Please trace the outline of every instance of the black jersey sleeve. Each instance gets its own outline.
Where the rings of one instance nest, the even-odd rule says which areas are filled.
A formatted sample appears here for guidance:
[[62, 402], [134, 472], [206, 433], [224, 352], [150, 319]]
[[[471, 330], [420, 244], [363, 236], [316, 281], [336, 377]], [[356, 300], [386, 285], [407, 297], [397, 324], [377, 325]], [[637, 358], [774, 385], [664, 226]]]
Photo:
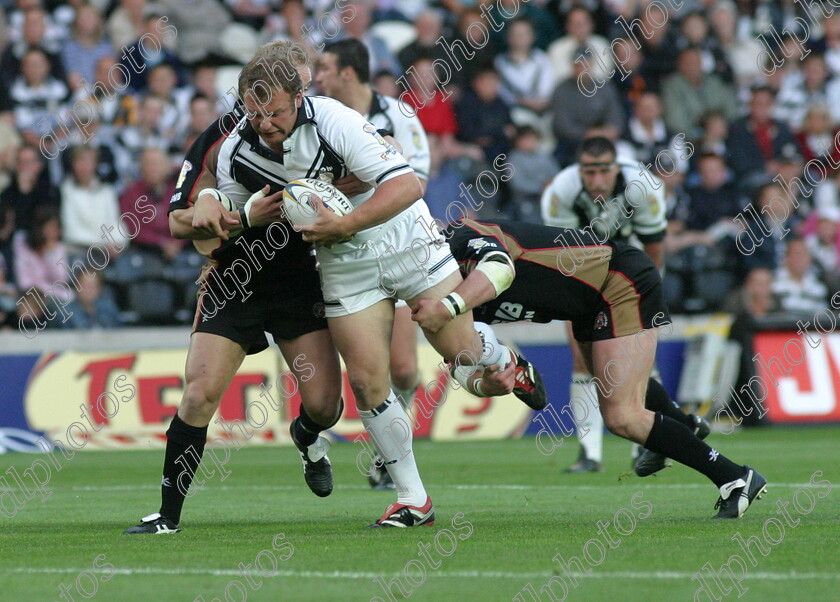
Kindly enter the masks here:
[[222, 143], [226, 140], [228, 133], [233, 131], [239, 119], [237, 112], [231, 112], [222, 116], [207, 128], [196, 140], [188, 151], [184, 161], [176, 184], [176, 188], [170, 200], [169, 212], [179, 209], [185, 209], [193, 205], [199, 191], [208, 187], [216, 187], [216, 169], [218, 162], [218, 158]]
[[[510, 253], [504, 243], [504, 238], [501, 234], [501, 230], [496, 226], [477, 228], [478, 225], [470, 220], [450, 224], [444, 231], [444, 235], [447, 239], [452, 253], [460, 265], [463, 273], [468, 274], [482, 258], [494, 253], [503, 253], [510, 257]], [[498, 234], [494, 231], [498, 229]]]

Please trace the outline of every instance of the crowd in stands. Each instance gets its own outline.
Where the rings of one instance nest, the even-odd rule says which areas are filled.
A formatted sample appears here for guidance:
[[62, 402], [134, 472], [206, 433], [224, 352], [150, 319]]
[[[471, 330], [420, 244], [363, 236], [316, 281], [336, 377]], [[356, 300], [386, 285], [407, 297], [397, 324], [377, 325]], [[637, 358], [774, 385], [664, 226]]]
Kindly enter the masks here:
[[[16, 329], [19, 318], [38, 321], [58, 298], [73, 319], [53, 319], [49, 327], [108, 327], [132, 323], [190, 323], [199, 257], [190, 245], [169, 237], [166, 210], [187, 148], [208, 125], [233, 106], [237, 71], [261, 43], [291, 38], [315, 57], [320, 44], [350, 36], [363, 40], [371, 51], [371, 82], [380, 92], [399, 97], [413, 108], [430, 136], [432, 164], [426, 199], [436, 218], [457, 219], [449, 204], [490, 170], [497, 185], [481, 187], [479, 218], [502, 216], [539, 223], [539, 193], [558, 170], [572, 163], [580, 140], [595, 133], [612, 138], [623, 158], [649, 166], [665, 185], [669, 216], [665, 289], [673, 312], [698, 312], [756, 305], [812, 314], [826, 306], [840, 284], [840, 13], [831, 3], [782, 0], [683, 0], [679, 3], [642, 0], [380, 0], [375, 1], [287, 0], [0, 0], [0, 324]], [[771, 300], [755, 302], [741, 283], [765, 282], [768, 275]], [[42, 302], [17, 303], [25, 294]]]

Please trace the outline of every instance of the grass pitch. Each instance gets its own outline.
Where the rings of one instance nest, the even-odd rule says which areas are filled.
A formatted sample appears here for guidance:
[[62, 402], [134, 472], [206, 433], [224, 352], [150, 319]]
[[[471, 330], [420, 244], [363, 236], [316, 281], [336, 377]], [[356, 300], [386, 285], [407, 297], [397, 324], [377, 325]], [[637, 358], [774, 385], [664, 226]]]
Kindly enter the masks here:
[[[488, 600], [535, 599], [524, 589], [529, 583], [541, 600], [692, 600], [703, 582], [691, 578], [707, 563], [719, 572], [720, 585], [702, 573], [718, 598], [735, 600], [739, 592], [728, 579], [719, 567], [727, 561], [736, 577], [748, 572], [740, 586], [743, 600], [835, 600], [840, 586], [840, 476], [837, 427], [762, 429], [709, 437], [710, 444], [737, 461], [753, 465], [769, 479], [769, 494], [738, 521], [710, 521], [717, 493], [704, 477], [677, 465], [651, 478], [618, 477], [629, 470], [629, 443], [609, 436], [605, 440], [605, 473], [590, 475], [560, 474], [576, 457], [577, 443], [570, 439], [550, 457], [539, 454], [533, 439], [452, 444], [421, 442], [415, 445], [420, 467], [438, 514], [435, 526], [404, 530], [367, 530], [364, 526], [379, 517], [394, 494], [369, 490], [354, 464], [359, 445], [337, 444], [331, 453], [337, 486], [330, 498], [316, 499], [305, 486], [294, 448], [244, 448], [231, 454], [230, 476], [222, 482], [217, 474], [186, 503], [180, 535], [124, 537], [123, 530], [158, 508], [162, 450], [78, 453], [48, 484], [55, 492], [46, 502], [34, 497], [12, 518], [0, 518], [0, 600], [82, 600], [91, 594], [100, 600], [339, 600], [404, 599], [445, 601]], [[0, 457], [0, 474], [13, 465], [21, 472], [38, 456], [10, 453]], [[569, 576], [554, 559], [559, 554], [563, 559], [580, 558]], [[752, 560], [733, 537], [748, 540]], [[788, 502], [789, 524], [776, 508]], [[553, 575], [553, 599], [543, 588]], [[380, 583], [391, 581], [391, 598]], [[246, 569], [257, 561], [262, 570]]]

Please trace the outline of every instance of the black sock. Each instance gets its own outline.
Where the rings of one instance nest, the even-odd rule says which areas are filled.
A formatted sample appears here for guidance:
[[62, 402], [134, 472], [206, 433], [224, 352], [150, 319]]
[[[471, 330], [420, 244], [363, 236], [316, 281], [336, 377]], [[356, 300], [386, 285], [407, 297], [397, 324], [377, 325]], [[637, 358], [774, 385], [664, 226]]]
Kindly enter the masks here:
[[161, 489], [162, 495], [162, 503], [159, 513], [176, 524], [180, 522], [181, 511], [188, 490], [203, 455], [208, 427], [195, 427], [187, 424], [176, 414], [173, 418], [167, 431], [167, 443], [165, 456]]
[[319, 433], [330, 428], [335, 425], [340, 418], [343, 412], [343, 398], [339, 400], [339, 410], [333, 423], [326, 426], [321, 425], [315, 422], [307, 413], [303, 405], [300, 408], [300, 418], [294, 422], [294, 437], [302, 446], [308, 446], [316, 441]]
[[699, 439], [688, 428], [674, 420], [657, 412], [654, 418], [654, 423], [644, 447], [652, 451], [660, 453], [700, 472], [709, 478], [719, 487], [743, 476], [745, 472], [745, 468], [734, 463]]
[[645, 408], [653, 412], [658, 412], [679, 422], [687, 427], [693, 432], [695, 427], [694, 421], [692, 415], [683, 413], [678, 404], [670, 399], [662, 384], [653, 378], [649, 378], [645, 402]]

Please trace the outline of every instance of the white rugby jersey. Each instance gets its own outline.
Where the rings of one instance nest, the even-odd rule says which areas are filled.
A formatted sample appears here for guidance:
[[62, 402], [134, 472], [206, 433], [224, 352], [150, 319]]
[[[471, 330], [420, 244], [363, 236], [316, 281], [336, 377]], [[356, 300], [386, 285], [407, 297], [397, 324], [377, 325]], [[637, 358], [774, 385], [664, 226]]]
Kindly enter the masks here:
[[399, 142], [402, 147], [402, 154], [418, 176], [428, 181], [430, 168], [430, 153], [428, 139], [424, 129], [416, 115], [416, 111], [408, 107], [396, 99], [382, 95], [374, 91], [370, 109], [367, 118], [371, 123], [377, 127], [382, 135], [390, 135]]
[[[304, 97], [292, 133], [283, 143], [283, 154], [279, 155], [265, 145], [244, 116], [239, 122], [237, 131], [222, 142], [217, 159], [217, 188], [223, 192], [239, 207], [243, 206], [252, 193], [269, 184], [273, 190], [282, 189], [287, 183], [300, 178], [318, 178], [328, 181], [340, 179], [352, 172], [361, 180], [375, 187], [394, 177], [412, 172], [412, 168], [395, 147], [385, 141], [374, 126], [358, 113], [333, 99], [322, 97]], [[373, 195], [374, 189], [348, 199], [356, 207]]]
[[599, 239], [626, 240], [634, 233], [641, 243], [659, 242], [664, 238], [667, 225], [665, 195], [665, 185], [660, 179], [649, 172], [643, 175], [639, 173], [639, 165], [618, 159], [620, 170], [614, 195], [603, 203], [595, 201], [584, 189], [578, 164], [574, 164], [560, 171], [544, 191], [541, 200], [541, 210], [543, 222], [550, 226], [580, 229], [590, 227]]

